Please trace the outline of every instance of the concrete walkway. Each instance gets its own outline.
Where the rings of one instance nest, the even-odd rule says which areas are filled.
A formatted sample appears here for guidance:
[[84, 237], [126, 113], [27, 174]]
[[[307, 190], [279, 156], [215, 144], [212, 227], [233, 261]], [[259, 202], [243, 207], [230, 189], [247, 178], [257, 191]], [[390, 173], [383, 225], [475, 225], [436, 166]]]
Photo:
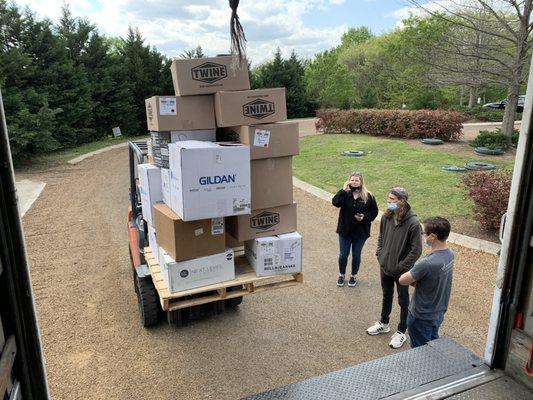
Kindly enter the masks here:
[[[477, 122], [475, 123], [467, 123], [463, 124], [463, 130], [462, 128], [463, 136], [463, 140], [467, 140], [466, 141], [475, 139], [478, 135], [480, 131], [485, 130], [490, 131], [494, 131], [502, 127], [502, 122]], [[515, 121], [515, 129], [520, 129], [521, 125], [521, 121]]]
[[16, 182], [16, 186], [18, 202], [20, 217], [23, 217], [37, 199], [45, 187], [46, 183], [42, 182], [35, 182], [25, 179]]
[[[484, 240], [452, 232], [449, 235], [448, 242], [464, 247], [475, 250], [483, 251], [484, 252], [495, 255], [499, 255], [499, 251], [501, 247], [499, 244]], [[329, 203], [333, 196], [333, 194], [305, 182], [293, 176], [293, 185], [298, 188], [303, 190]], [[379, 220], [382, 215], [381, 211], [376, 219]]]

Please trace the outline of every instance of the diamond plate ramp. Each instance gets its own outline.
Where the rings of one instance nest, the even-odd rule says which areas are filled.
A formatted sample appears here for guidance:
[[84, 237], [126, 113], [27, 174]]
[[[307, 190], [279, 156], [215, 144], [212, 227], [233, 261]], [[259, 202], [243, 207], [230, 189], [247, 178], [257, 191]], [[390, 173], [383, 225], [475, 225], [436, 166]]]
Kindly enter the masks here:
[[289, 399], [322, 400], [336, 399], [340, 400], [357, 399], [380, 399], [471, 369], [483, 364], [482, 360], [460, 345], [447, 338], [443, 337], [418, 348], [405, 351], [361, 364], [275, 389], [249, 397], [246, 400]]
[[454, 400], [477, 400], [481, 399], [486, 400], [533, 400], [533, 394], [526, 389], [522, 384], [518, 383], [509, 377], [502, 377], [500, 378], [485, 384], [450, 397], [447, 399]]

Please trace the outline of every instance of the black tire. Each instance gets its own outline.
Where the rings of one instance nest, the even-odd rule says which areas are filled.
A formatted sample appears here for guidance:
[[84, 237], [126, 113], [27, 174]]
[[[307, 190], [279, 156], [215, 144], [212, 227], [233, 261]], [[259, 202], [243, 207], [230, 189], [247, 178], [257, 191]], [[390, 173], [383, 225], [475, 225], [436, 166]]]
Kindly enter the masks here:
[[176, 327], [181, 327], [184, 325], [185, 321], [184, 314], [183, 310], [179, 310], [171, 311], [167, 311], [167, 321], [169, 325]]
[[225, 302], [226, 301], [223, 300], [219, 301], [213, 302], [213, 314], [218, 315], [223, 314], [225, 310]]
[[[235, 308], [239, 306], [242, 303], [243, 299], [243, 295], [239, 297], [224, 300], [226, 309], [227, 308]], [[235, 287], [230, 287], [226, 288], [227, 292], [234, 291], [242, 290], [242, 286], [233, 286]]]
[[481, 162], [469, 162], [465, 164], [465, 167], [469, 170], [477, 170], [475, 171], [484, 170], [493, 170], [497, 167], [493, 164]]
[[442, 167], [442, 170], [449, 172], [464, 172], [467, 170], [466, 167], [464, 167], [453, 165], [446, 165]]
[[348, 151], [343, 151], [342, 154], [343, 156], [356, 157], [360, 157], [364, 155], [364, 152], [362, 151], [355, 151], [357, 150], [352, 151], [346, 150]]
[[475, 153], [479, 155], [502, 155], [506, 152], [502, 149], [492, 149], [484, 147], [476, 147], [474, 150]]
[[430, 145], [440, 145], [444, 144], [444, 141], [440, 139], [436, 138], [425, 138], [421, 139], [421, 141], [422, 143]]
[[156, 325], [159, 320], [159, 308], [158, 296], [151, 277], [143, 278], [139, 278], [134, 269], [135, 281], [135, 287], [138, 301], [138, 305], [142, 323], [144, 327], [148, 327]]

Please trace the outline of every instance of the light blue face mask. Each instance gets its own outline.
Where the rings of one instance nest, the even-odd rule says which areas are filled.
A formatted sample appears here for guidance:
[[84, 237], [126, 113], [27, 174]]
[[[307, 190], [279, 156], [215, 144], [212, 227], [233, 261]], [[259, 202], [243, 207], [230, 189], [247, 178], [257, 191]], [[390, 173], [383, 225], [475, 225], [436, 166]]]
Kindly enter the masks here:
[[387, 209], [391, 211], [393, 211], [397, 210], [398, 206], [398, 204], [394, 203], [392, 203], [388, 202], [387, 205]]

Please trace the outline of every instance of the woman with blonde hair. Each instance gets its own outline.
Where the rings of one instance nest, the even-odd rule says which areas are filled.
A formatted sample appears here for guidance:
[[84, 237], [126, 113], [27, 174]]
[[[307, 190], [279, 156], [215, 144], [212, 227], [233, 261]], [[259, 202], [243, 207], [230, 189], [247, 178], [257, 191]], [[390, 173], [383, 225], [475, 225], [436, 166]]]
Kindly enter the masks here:
[[338, 286], [344, 286], [346, 269], [349, 254], [351, 247], [352, 255], [351, 276], [347, 286], [354, 287], [357, 283], [356, 276], [359, 270], [361, 259], [361, 254], [363, 246], [370, 234], [371, 223], [378, 216], [378, 207], [375, 199], [371, 192], [368, 191], [364, 183], [364, 179], [361, 173], [356, 172], [351, 174], [341, 190], [332, 198], [332, 203], [335, 207], [340, 208], [337, 229], [339, 237], [340, 251], [338, 260], [339, 270], [339, 277], [337, 281]]

